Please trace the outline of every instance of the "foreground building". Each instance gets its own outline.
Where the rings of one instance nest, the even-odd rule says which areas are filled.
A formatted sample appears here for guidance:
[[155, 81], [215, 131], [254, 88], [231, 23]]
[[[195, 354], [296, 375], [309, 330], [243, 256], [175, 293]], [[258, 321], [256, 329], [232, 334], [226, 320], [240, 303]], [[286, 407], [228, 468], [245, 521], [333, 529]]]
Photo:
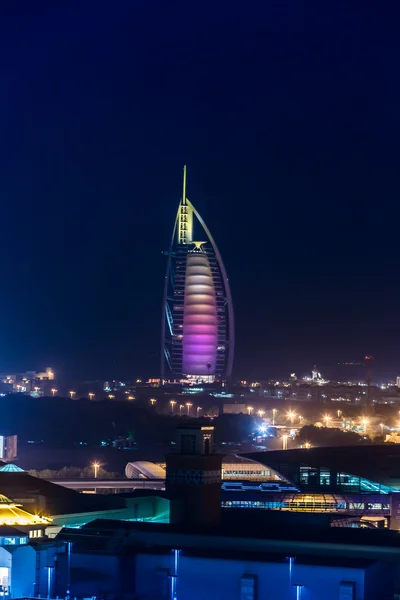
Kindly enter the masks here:
[[16, 548], [13, 559], [15, 596], [119, 598], [127, 600], [258, 600], [270, 598], [283, 600], [394, 600], [400, 568], [400, 544], [398, 533], [387, 529], [354, 529], [350, 527], [332, 527], [330, 515], [221, 508], [221, 474], [222, 456], [214, 453], [213, 437], [214, 427], [207, 425], [187, 425], [179, 428], [175, 453], [166, 457], [166, 490], [170, 506], [169, 523], [115, 521], [107, 518], [88, 522], [79, 529], [67, 524], [53, 539]]
[[182, 378], [189, 382], [212, 382], [217, 378], [223, 378], [231, 376], [234, 347], [234, 320], [232, 299], [226, 271], [216, 244], [203, 220], [193, 205], [186, 197], [186, 168], [185, 166], [182, 198], [176, 216], [172, 239], [168, 254], [168, 261], [164, 288], [161, 351], [161, 380], [164, 381], [167, 367], [168, 376]]

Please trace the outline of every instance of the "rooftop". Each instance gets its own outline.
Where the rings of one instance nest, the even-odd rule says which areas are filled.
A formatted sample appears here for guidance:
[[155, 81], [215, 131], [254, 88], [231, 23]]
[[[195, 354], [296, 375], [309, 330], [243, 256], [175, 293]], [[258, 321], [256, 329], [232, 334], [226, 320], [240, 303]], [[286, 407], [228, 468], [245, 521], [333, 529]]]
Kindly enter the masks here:
[[400, 537], [398, 532], [387, 530], [378, 530], [343, 528], [331, 528], [327, 516], [309, 519], [307, 515], [284, 513], [273, 514], [263, 511], [240, 509], [231, 509], [224, 512], [220, 527], [207, 528], [201, 527], [189, 529], [169, 524], [153, 523], [114, 522], [109, 520], [96, 520], [78, 530], [64, 529], [58, 534], [57, 539], [74, 542], [85, 547], [89, 546], [100, 552], [107, 552], [110, 544], [115, 552], [129, 553], [152, 551], [168, 551], [175, 548], [181, 549], [186, 553], [199, 554], [204, 553], [208, 556], [233, 556], [235, 553], [242, 558], [247, 555], [257, 555], [260, 560], [266, 560], [273, 555], [280, 560], [294, 552], [300, 561], [310, 556], [318, 556], [322, 561], [335, 560], [348, 565], [350, 560], [374, 560], [388, 556], [400, 560]]

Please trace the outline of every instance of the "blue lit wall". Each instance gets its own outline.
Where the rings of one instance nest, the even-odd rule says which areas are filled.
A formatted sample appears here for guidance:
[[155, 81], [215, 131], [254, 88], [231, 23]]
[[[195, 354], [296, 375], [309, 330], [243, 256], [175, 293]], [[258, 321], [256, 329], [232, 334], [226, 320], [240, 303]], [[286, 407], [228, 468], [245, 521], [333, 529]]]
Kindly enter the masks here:
[[[298, 597], [302, 600], [339, 600], [341, 581], [355, 582], [356, 594], [354, 600], [377, 600], [377, 597], [370, 596], [364, 587], [365, 569], [301, 565], [294, 562], [291, 571], [289, 563], [265, 563], [248, 561], [222, 560], [187, 557], [181, 554], [177, 587], [177, 600], [232, 600], [240, 598], [241, 577], [246, 574], [256, 576], [258, 592], [257, 598], [272, 598], [276, 600], [294, 600]], [[143, 554], [138, 556], [136, 573], [138, 599], [154, 600], [163, 598], [168, 581], [168, 572], [172, 567], [172, 554], [160, 556]], [[379, 575], [380, 571], [378, 566], [376, 571], [371, 576], [369, 583], [376, 581], [381, 587], [381, 599], [390, 597], [384, 595], [383, 584]], [[297, 588], [292, 584], [302, 584], [301, 593], [297, 594]]]
[[[366, 567], [350, 568], [337, 566], [301, 565], [296, 560], [264, 563], [250, 560], [217, 559], [189, 557], [182, 552], [179, 556], [176, 600], [240, 600], [243, 580], [254, 578], [257, 592], [253, 599], [294, 600], [339, 600], [342, 582], [353, 582], [355, 589], [353, 600], [388, 600], [393, 598], [394, 571], [388, 564], [375, 562]], [[84, 597], [100, 596], [104, 594], [113, 594], [117, 597], [136, 595], [138, 600], [166, 600], [170, 598], [171, 586], [170, 574], [175, 573], [174, 552], [163, 554], [140, 554], [136, 556], [118, 556], [72, 553], [71, 576], [71, 597]], [[33, 584], [36, 574], [36, 551], [30, 546], [15, 549], [12, 553], [12, 592], [14, 597], [28, 597], [34, 594]], [[36, 588], [36, 595], [47, 596], [46, 577], [46, 565], [54, 564], [57, 572], [51, 597], [64, 597], [66, 590], [66, 553], [56, 554], [62, 548], [48, 547], [39, 551], [40, 590]], [[302, 588], [296, 588], [294, 584], [300, 584]], [[253, 600], [249, 594], [245, 600]]]
[[34, 584], [35, 580], [36, 552], [32, 546], [27, 545], [15, 548], [12, 552], [11, 586], [13, 598], [32, 597], [32, 596], [39, 593], [35, 588]]

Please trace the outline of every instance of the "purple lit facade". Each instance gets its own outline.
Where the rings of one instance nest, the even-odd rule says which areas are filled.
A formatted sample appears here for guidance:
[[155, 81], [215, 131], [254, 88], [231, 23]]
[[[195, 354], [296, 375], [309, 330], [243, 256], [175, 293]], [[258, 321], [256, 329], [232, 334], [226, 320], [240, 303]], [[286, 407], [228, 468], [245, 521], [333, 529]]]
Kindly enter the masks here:
[[212, 273], [207, 255], [201, 251], [188, 252], [186, 264], [183, 331], [183, 353], [182, 368], [183, 374], [196, 374], [202, 376], [216, 373], [216, 364], [218, 341], [218, 328], [216, 296]]
[[234, 349], [234, 321], [232, 300], [227, 275], [218, 249], [207, 227], [198, 212], [186, 197], [186, 185], [184, 176], [184, 188], [176, 219], [171, 243], [168, 254], [168, 262], [165, 280], [162, 322], [162, 353], [161, 380], [182, 378], [194, 382], [211, 382], [217, 379], [223, 379], [231, 375]]

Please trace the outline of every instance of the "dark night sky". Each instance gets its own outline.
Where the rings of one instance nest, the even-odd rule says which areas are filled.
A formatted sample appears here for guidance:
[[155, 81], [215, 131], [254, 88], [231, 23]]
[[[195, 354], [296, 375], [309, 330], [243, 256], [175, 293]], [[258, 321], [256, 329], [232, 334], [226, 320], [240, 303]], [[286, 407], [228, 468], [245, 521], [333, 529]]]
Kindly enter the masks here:
[[372, 354], [380, 371], [400, 374], [399, 173], [400, 103], [398, 14], [376, 13], [361, 2], [282, 1], [189, 3], [144, 0], [39, 2], [2, 3], [0, 10], [1, 122], [0, 190], [2, 206], [0, 324], [0, 370], [54, 367], [62, 373], [90, 377], [126, 377], [136, 374], [158, 374], [160, 310], [165, 263], [161, 251], [167, 247], [180, 194], [182, 164], [188, 164], [188, 195], [208, 224], [224, 257], [232, 286], [237, 322], [236, 375], [264, 377], [330, 365]]

